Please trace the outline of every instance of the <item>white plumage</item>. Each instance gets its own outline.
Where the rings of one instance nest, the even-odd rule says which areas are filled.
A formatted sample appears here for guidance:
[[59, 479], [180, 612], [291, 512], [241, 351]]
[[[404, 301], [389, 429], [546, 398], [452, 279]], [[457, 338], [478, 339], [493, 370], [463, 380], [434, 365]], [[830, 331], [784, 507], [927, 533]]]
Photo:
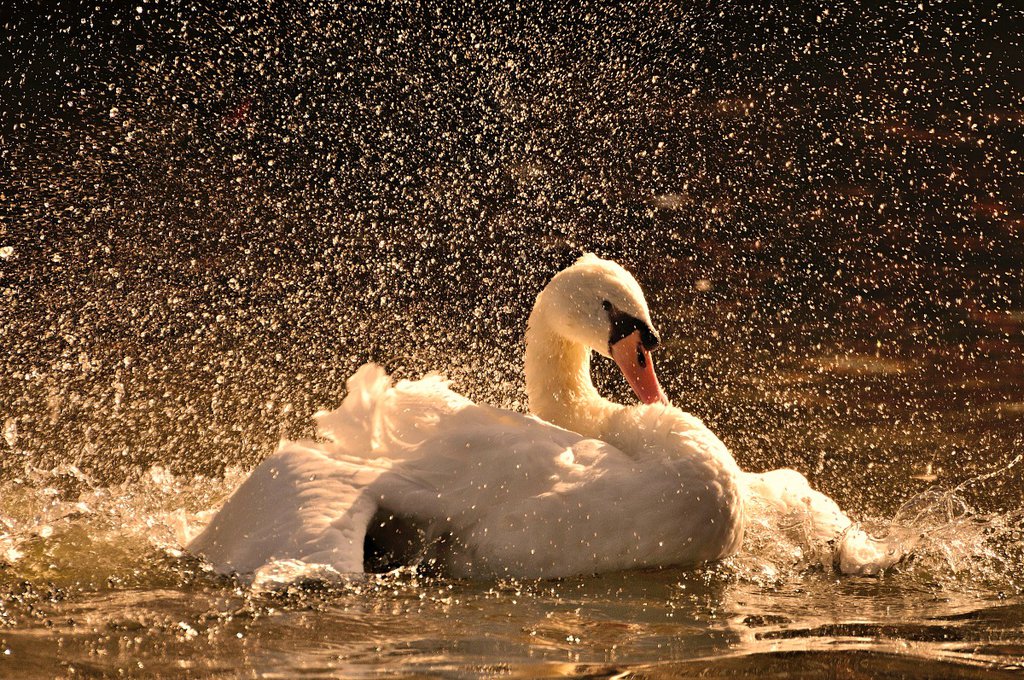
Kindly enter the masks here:
[[[830, 498], [811, 490], [803, 476], [790, 470], [751, 476], [740, 471], [725, 445], [696, 418], [664, 402], [650, 363], [649, 346], [657, 342], [639, 286], [623, 268], [589, 255], [555, 277], [536, 302], [527, 337], [527, 387], [534, 416], [478, 405], [452, 391], [439, 375], [394, 384], [382, 368], [365, 364], [348, 381], [348, 394], [336, 410], [316, 414], [318, 441], [283, 442], [278, 451], [258, 466], [189, 547], [223, 572], [252, 572], [268, 564], [288, 560], [327, 565], [342, 573], [428, 560], [450, 575], [465, 577], [555, 577], [645, 566], [688, 565], [729, 556], [741, 545], [748, 504], [753, 497], [778, 510], [804, 512], [817, 539], [837, 538], [851, 523]], [[590, 350], [613, 356], [638, 392], [653, 403], [625, 407], [600, 398], [589, 379]]]
[[[699, 422], [663, 405], [632, 407], [636, 421], [649, 423], [655, 439], [665, 434], [679, 438], [680, 448], [691, 445], [716, 449], [713, 456], [662, 456], [649, 444], [635, 459], [605, 442], [584, 437], [527, 415], [477, 405], [454, 393], [437, 377], [392, 386], [381, 368], [367, 363], [348, 382], [348, 395], [338, 410], [317, 415], [321, 442], [286, 442], [242, 484], [203, 533], [188, 547], [210, 560], [219, 571], [250, 572], [274, 560], [293, 559], [330, 565], [342, 572], [362, 572], [364, 540], [371, 517], [413, 519], [424, 554], [443, 561], [441, 568], [455, 576], [485, 577], [502, 575], [548, 577], [622, 569], [642, 565], [690, 564], [727, 555], [736, 549], [741, 538], [741, 504], [733, 482], [738, 471], [724, 447]], [[673, 435], [673, 424], [688, 428]]]

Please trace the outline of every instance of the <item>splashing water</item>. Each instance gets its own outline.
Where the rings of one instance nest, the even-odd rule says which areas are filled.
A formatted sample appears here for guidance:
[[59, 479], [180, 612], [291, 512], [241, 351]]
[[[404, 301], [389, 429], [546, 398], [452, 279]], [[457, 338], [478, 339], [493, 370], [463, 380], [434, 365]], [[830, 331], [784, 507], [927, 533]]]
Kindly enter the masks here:
[[223, 499], [224, 489], [233, 487], [246, 475], [239, 469], [228, 470], [222, 478], [178, 477], [159, 465], [149, 468], [135, 478], [112, 486], [104, 486], [73, 465], [65, 465], [46, 471], [27, 467], [23, 475], [5, 483], [0, 509], [0, 523], [5, 528], [0, 540], [6, 563], [6, 579], [42, 580], [63, 585], [70, 584], [86, 588], [125, 580], [146, 582], [145, 574], [135, 562], [140, 556], [177, 555], [193, 534], [195, 525], [209, 515], [211, 506]]
[[[535, 674], [568, 651], [572, 670], [697, 657], [751, 659], [786, 640], [812, 651], [819, 642], [834, 650], [862, 647], [862, 636], [877, 637], [876, 649], [911, 638], [933, 673], [959, 657], [964, 643], [980, 635], [1006, 636], [1003, 651], [975, 643], [974, 663], [1008, 668], [1019, 641], [994, 624], [1024, 610], [1020, 597], [1024, 512], [977, 513], [953, 490], [929, 489], [905, 503], [890, 521], [865, 522], [852, 528], [907, 553], [880, 578], [836, 580], [833, 563], [843, 546], [812, 541], [801, 518], [759, 514], [752, 523], [740, 555], [697, 570], [664, 570], [545, 581], [460, 582], [425, 575], [413, 566], [386, 574], [342, 575], [327, 567], [290, 561], [272, 563], [243, 580], [220, 577], [180, 550], [246, 475], [237, 469], [220, 478], [177, 476], [160, 467], [150, 468], [130, 482], [104, 487], [71, 466], [47, 471], [32, 470], [5, 488], [2, 522], [6, 562], [0, 581], [7, 601], [0, 611], [0, 639], [22, 659], [47, 652], [30, 638], [35, 625], [60, 635], [68, 669], [126, 668], [137, 658], [158, 672], [169, 659], [190, 668], [210, 670], [254, 662], [239, 641], [264, 649], [256, 657], [270, 659], [290, 648], [289, 668], [310, 664], [348, 674], [366, 672], [382, 663], [410, 670], [436, 668], [436, 658], [413, 650], [444, 649], [464, 662], [504, 654]], [[313, 621], [325, 627], [333, 648], [347, 650], [328, 659], [316, 646]], [[880, 613], [897, 602], [920, 611], [909, 623]], [[96, 653], [112, 654], [113, 666], [86, 661]], [[511, 617], [518, 634], [487, 620]], [[873, 620], [873, 624], [831, 624], [853, 614], [856, 621]], [[492, 630], [490, 643], [477, 642], [481, 626]], [[135, 640], [111, 650], [108, 639]], [[602, 650], [621, 648], [609, 658]], [[985, 624], [972, 632], [971, 621]]]
[[[1024, 666], [1021, 477], [1012, 473], [1024, 448], [1024, 297], [1020, 65], [1024, 55], [1019, 8], [949, 2], [776, 6], [754, 2], [640, 2], [558, 9], [497, 1], [484, 8], [305, 1], [202, 3], [164, 0], [134, 3], [52, 4], [3, 17], [0, 129], [0, 605], [0, 675], [290, 675], [469, 674], [556, 675], [829, 674], [971, 676], [979, 668], [1018, 671]], [[520, 343], [529, 304], [545, 280], [585, 249], [616, 259], [638, 274], [664, 342], [656, 361], [672, 401], [704, 419], [748, 470], [796, 468], [859, 521], [832, 545], [809, 538], [804, 518], [756, 514], [739, 556], [693, 571], [632, 572], [550, 582], [464, 583], [406, 570], [384, 576], [340, 577], [309, 565], [279, 563], [248, 580], [216, 577], [180, 549], [280, 437], [307, 437], [309, 413], [336, 403], [343, 380], [369, 358], [406, 378], [441, 369], [473, 400], [523, 410]], [[857, 543], [894, 560], [874, 577], [840, 577], [833, 567]], [[603, 392], [622, 402], [629, 389], [600, 362], [595, 379]]]
[[[1000, 513], [981, 512], [973, 508], [960, 494], [965, 488], [980, 485], [1000, 475], [1007, 474], [1024, 458], [1022, 453], [1001, 469], [966, 480], [953, 489], [930, 488], [904, 503], [889, 522], [866, 522], [857, 527], [872, 540], [885, 546], [884, 552], [893, 558], [892, 565], [900, 565], [900, 570], [917, 578], [931, 580], [945, 587], [992, 589], [1000, 592], [1019, 593], [1024, 566], [1021, 550], [1024, 546], [1024, 506]], [[841, 555], [844, 547], [842, 540], [838, 551]]]
[[[178, 476], [157, 465], [132, 480], [104, 488], [73, 465], [46, 470], [30, 469], [7, 485], [0, 511], [0, 543], [11, 577], [61, 580], [61, 575], [73, 576], [73, 583], [94, 585], [115, 576], [138, 552], [178, 556], [248, 473], [237, 468], [227, 471], [223, 477]], [[728, 562], [740, 577], [780, 579], [812, 569], [877, 576], [887, 572], [941, 584], [1016, 592], [1021, 586], [1024, 508], [1000, 513], [986, 513], [973, 509], [959, 492], [1011, 471], [1024, 458], [1021, 454], [1005, 467], [965, 481], [953, 489], [929, 488], [904, 503], [891, 519], [866, 519], [856, 522], [839, 537], [826, 540], [812, 535], [808, 518], [799, 511], [784, 515], [769, 506], [752, 503], [743, 550]], [[294, 560], [273, 563], [243, 581], [260, 591], [308, 580], [342, 581], [345, 576], [321, 565], [308, 565]], [[843, 559], [856, 560], [854, 541], [868, 543], [871, 556], [883, 555], [856, 567], [841, 565]], [[84, 553], [103, 558], [89, 563], [91, 570], [84, 580], [79, 559]]]
[[1007, 474], [1024, 458], [1022, 453], [1004, 467], [967, 480], [951, 490], [933, 486], [907, 500], [890, 519], [866, 518], [852, 524], [837, 537], [825, 539], [813, 535], [809, 516], [800, 510], [785, 515], [764, 503], [753, 502], [743, 554], [733, 560], [740, 576], [757, 581], [779, 579], [809, 569], [830, 571], [834, 568], [841, 573], [896, 578], [937, 585], [943, 588], [967, 588], [982, 591], [1020, 594], [1024, 564], [1020, 556], [1024, 544], [1024, 506], [1001, 512], [983, 512], [973, 508], [961, 494], [967, 488], [980, 486], [996, 477]]

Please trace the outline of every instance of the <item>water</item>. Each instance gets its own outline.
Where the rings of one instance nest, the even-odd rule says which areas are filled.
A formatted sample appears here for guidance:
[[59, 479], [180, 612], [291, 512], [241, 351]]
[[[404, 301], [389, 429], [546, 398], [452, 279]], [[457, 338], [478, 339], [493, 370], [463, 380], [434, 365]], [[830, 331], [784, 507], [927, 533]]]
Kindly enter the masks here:
[[[917, 677], [971, 677], [984, 668], [1018, 672], [1024, 662], [1022, 567], [1024, 520], [1017, 497], [993, 498], [993, 490], [1019, 494], [1017, 469], [995, 470], [995, 477], [971, 480], [955, 491], [940, 482], [958, 476], [939, 458], [928, 473], [909, 465], [896, 480], [857, 470], [863, 484], [913, 496], [893, 517], [860, 509], [853, 514], [880, 539], [897, 534], [918, 541], [914, 557], [879, 578], [840, 577], [793, 531], [780, 531], [777, 524], [752, 525], [741, 554], [723, 563], [692, 570], [641, 571], [550, 581], [469, 582], [426, 576], [407, 569], [391, 574], [340, 578], [306, 570], [242, 581], [218, 576], [179, 549], [246, 474], [242, 468], [229, 469], [223, 476], [176, 475], [158, 466], [121, 485], [104, 485], [74, 467], [37, 473], [6, 482], [2, 513], [5, 523], [1, 644], [10, 672], [45, 675], [81, 673], [252, 673], [271, 676], [400, 674], [609, 675], [629, 671], [642, 677], [703, 672], [715, 676], [774, 673], [812, 677], [822, 674], [905, 674]], [[813, 371], [803, 373], [839, 396], [849, 375]], [[1019, 450], [1019, 437], [989, 426], [1008, 451]], [[873, 437], [894, 437], [901, 425], [878, 426]], [[764, 404], [780, 396], [769, 391]]]
[[[1020, 455], [1024, 450], [1024, 324], [1020, 11], [1008, 5], [926, 4], [768, 7], [730, 2], [695, 8], [656, 3], [555, 12], [529, 7], [437, 12], [413, 6], [362, 8], [311, 3], [235, 4], [220, 10], [172, 2], [21, 11], [5, 21], [0, 203], [0, 395], [0, 663], [8, 675], [130, 674], [397, 675], [743, 675], [968, 677], [1018, 672], [1023, 661]], [[748, 470], [795, 466], [881, 540], [914, 541], [915, 557], [878, 578], [840, 577], [793, 532], [754, 528], [738, 557], [699, 569], [615, 574], [548, 582], [460, 582], [410, 572], [273, 587], [217, 577], [179, 549], [281, 436], [307, 436], [311, 412], [337, 404], [345, 377], [371, 357], [401, 377], [441, 368], [471, 398], [522, 410], [521, 337], [528, 308], [544, 281], [586, 249], [617, 259], [638, 274], [665, 342], [655, 358], [663, 386], [676, 403], [704, 418]], [[628, 401], [628, 387], [601, 362], [595, 376], [604, 393]]]

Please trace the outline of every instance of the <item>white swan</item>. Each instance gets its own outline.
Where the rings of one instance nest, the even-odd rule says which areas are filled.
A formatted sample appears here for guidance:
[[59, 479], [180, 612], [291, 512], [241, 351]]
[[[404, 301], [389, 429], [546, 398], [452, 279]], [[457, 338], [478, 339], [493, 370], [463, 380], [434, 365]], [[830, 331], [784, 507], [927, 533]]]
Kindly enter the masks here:
[[[222, 572], [251, 572], [271, 563], [290, 560], [327, 565], [343, 573], [430, 559], [450, 575], [462, 577], [555, 577], [644, 566], [687, 565], [732, 555], [742, 542], [747, 506], [754, 501], [785, 513], [802, 512], [815, 538], [834, 539], [851, 523], [831, 500], [810, 488], [803, 476], [790, 470], [754, 475], [741, 472], [725, 445], [696, 418], [668, 404], [654, 374], [649, 352], [658, 342], [642, 291], [632, 276], [616, 264], [588, 254], [556, 276], [539, 295], [529, 321], [526, 345], [526, 378], [532, 416], [475, 404], [450, 390], [440, 376], [393, 383], [379, 366], [366, 364], [347, 381], [348, 394], [337, 410], [315, 414], [321, 441], [282, 442], [277, 452], [259, 465], [188, 548]], [[591, 350], [612, 357], [644, 404], [626, 407], [601, 398], [591, 382], [589, 366]]]

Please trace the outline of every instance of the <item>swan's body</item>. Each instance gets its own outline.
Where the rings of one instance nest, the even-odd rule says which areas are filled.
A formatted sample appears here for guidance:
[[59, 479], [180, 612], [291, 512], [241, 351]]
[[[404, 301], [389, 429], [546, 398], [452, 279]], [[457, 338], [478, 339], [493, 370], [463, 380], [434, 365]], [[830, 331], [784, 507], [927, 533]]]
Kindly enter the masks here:
[[[734, 483], [738, 471], [722, 445], [700, 424], [679, 436], [680, 445], [715, 449], [716, 455], [698, 463], [688, 457], [662, 458], [652, 449], [643, 460], [633, 459], [609, 444], [584, 437], [529, 416], [475, 404], [449, 390], [437, 377], [393, 385], [381, 368], [367, 364], [349, 380], [349, 395], [339, 410], [319, 416], [319, 430], [328, 442], [289, 442], [254, 471], [190, 548], [205, 555], [220, 571], [250, 572], [277, 558], [328, 564], [343, 572], [363, 571], [366, 532], [371, 520], [421, 532], [408, 549], [418, 557], [437, 557], [448, 574], [474, 577], [509, 576], [550, 577], [621, 569], [641, 565], [689, 564], [719, 558], [736, 550], [742, 535], [741, 501]], [[638, 408], [637, 416], [658, 433], [670, 427], [675, 410], [660, 405]], [[389, 545], [390, 551], [405, 551], [405, 545]]]
[[[644, 566], [689, 565], [730, 555], [740, 547], [748, 508], [753, 501], [782, 512], [807, 510], [815, 537], [828, 541], [847, 529], [851, 522], [830, 499], [810, 489], [802, 475], [788, 470], [754, 476], [740, 471], [725, 445], [696, 418], [667, 404], [654, 375], [648, 350], [657, 343], [643, 295], [632, 276], [613, 263], [589, 256], [556, 276], [538, 297], [527, 331], [527, 388], [534, 417], [476, 404], [455, 393], [437, 376], [394, 384], [382, 369], [369, 363], [348, 380], [348, 395], [337, 410], [316, 414], [320, 441], [287, 442], [252, 472], [189, 549], [206, 557], [220, 572], [251, 572], [274, 561], [299, 560], [351, 573], [432, 558], [445, 572], [457, 576], [555, 577]], [[601, 398], [590, 381], [589, 364], [591, 349], [613, 356], [645, 404], [626, 407]]]

